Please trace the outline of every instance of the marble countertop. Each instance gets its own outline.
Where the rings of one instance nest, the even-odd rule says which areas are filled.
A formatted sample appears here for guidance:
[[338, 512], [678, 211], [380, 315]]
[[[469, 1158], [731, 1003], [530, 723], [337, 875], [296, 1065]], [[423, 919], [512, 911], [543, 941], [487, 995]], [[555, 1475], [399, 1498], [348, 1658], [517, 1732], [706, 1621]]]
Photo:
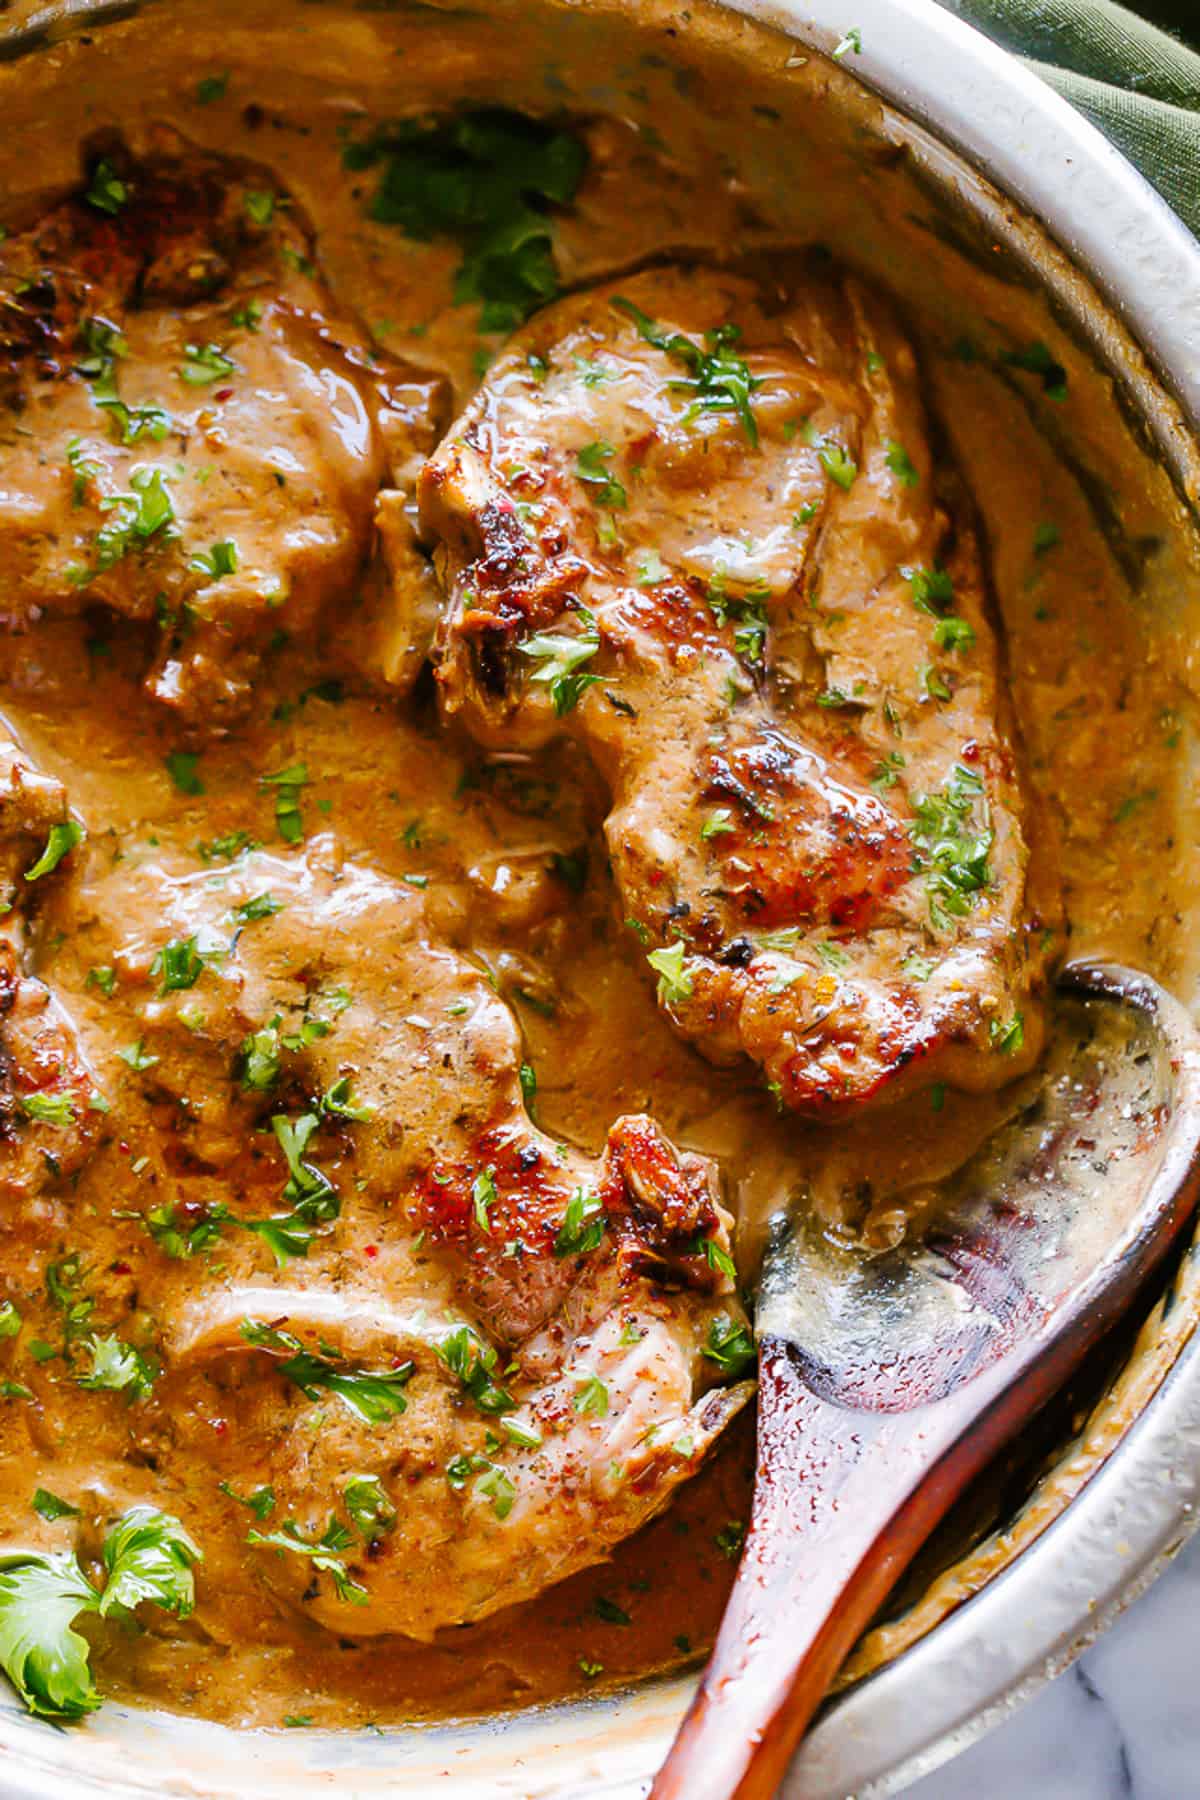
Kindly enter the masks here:
[[905, 1800], [1166, 1800], [1200, 1800], [1200, 1535], [1196, 1536], [1148, 1592], [1075, 1665], [988, 1736], [935, 1773], [905, 1789]]

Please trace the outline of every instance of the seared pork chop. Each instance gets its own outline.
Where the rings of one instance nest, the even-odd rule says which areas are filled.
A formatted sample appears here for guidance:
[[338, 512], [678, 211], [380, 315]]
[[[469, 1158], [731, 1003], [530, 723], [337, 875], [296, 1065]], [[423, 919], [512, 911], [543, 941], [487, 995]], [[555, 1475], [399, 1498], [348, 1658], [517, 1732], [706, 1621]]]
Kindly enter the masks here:
[[886, 308], [848, 279], [807, 275], [777, 292], [713, 269], [662, 268], [548, 307], [510, 344], [420, 477], [422, 516], [448, 600], [436, 665], [443, 711], [490, 747], [532, 746], [568, 734], [586, 748], [612, 787], [607, 839], [623, 918], [638, 938], [672, 1019], [712, 1059], [751, 1058], [782, 1105], [824, 1118], [937, 1081], [977, 1090], [1005, 1083], [1035, 1058], [1040, 1044], [1045, 928], [1055, 902], [1033, 870], [1028, 808], [971, 510], [952, 471], [933, 452], [913, 351]]

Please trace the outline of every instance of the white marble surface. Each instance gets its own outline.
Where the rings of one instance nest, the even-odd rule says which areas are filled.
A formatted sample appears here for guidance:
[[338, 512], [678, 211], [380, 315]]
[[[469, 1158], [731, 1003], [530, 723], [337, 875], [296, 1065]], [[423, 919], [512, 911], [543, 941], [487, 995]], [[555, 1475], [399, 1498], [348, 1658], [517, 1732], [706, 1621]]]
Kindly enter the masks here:
[[1156, 1583], [1084, 1657], [998, 1729], [938, 1771], [906, 1790], [905, 1800], [1159, 1800], [1200, 1800], [1200, 1536], [1196, 1537]]

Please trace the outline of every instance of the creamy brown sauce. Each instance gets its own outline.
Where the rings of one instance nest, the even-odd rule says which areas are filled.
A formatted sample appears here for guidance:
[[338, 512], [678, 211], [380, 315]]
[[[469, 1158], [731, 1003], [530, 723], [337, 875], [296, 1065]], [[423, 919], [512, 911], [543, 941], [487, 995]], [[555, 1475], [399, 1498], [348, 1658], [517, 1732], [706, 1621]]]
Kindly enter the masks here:
[[[109, 997], [87, 975], [155, 941], [172, 879], [229, 879], [195, 847], [238, 831], [279, 852], [275, 797], [262, 775], [303, 763], [305, 831], [334, 833], [348, 861], [418, 892], [432, 933], [490, 973], [515, 1015], [544, 1133], [594, 1157], [619, 1114], [649, 1111], [678, 1144], [718, 1158], [740, 1221], [738, 1261], [752, 1270], [764, 1220], [784, 1196], [806, 1191], [835, 1229], [886, 1242], [924, 1187], [979, 1139], [995, 1101], [948, 1094], [932, 1129], [928, 1100], [833, 1131], [780, 1118], [743, 1068], [717, 1071], [680, 1040], [656, 1006], [634, 943], [619, 931], [597, 832], [605, 808], [598, 782], [560, 752], [497, 760], [440, 727], [425, 692], [383, 698], [361, 670], [379, 668], [369, 590], [355, 617], [269, 656], [255, 676], [253, 710], [225, 739], [199, 744], [202, 794], [180, 793], [166, 759], [194, 742], [142, 689], [146, 646], [137, 626], [88, 613], [0, 639], [0, 714], [37, 767], [61, 780], [88, 833], [89, 857], [58, 931], [51, 899], [38, 929], [35, 968], [68, 1007], [97, 1086], [113, 1096], [122, 1129], [33, 1220], [0, 1236], [0, 1277], [27, 1322], [7, 1373], [34, 1391], [35, 1403], [0, 1400], [0, 1543], [95, 1550], [96, 1521], [138, 1500], [177, 1510], [206, 1551], [193, 1621], [101, 1641], [94, 1663], [104, 1691], [243, 1723], [379, 1723], [520, 1704], [690, 1661], [712, 1641], [749, 1502], [750, 1431], [743, 1419], [658, 1521], [589, 1569], [512, 1611], [442, 1633], [433, 1645], [336, 1637], [263, 1584], [218, 1479], [246, 1491], [262, 1473], [234, 1433], [161, 1432], [149, 1458], [124, 1395], [80, 1393], [60, 1363], [28, 1358], [30, 1337], [57, 1341], [61, 1321], [44, 1292], [45, 1263], [78, 1251], [100, 1296], [154, 1336], [159, 1304], [181, 1305], [136, 1214], [158, 1199], [141, 1160], [154, 1113], [118, 1053], [146, 1036], [145, 995], [119, 981]], [[1143, 489], [1133, 450], [1103, 388], [1067, 349], [1068, 399], [1042, 400], [1028, 374], [954, 352], [953, 302], [937, 297], [931, 248], [927, 295], [899, 289], [920, 343], [926, 393], [978, 503], [1006, 639], [1012, 694], [1044, 826], [1056, 839], [1072, 953], [1103, 952], [1147, 969], [1190, 998], [1196, 974], [1187, 926], [1197, 886], [1187, 759], [1194, 724], [1188, 632], [1198, 587], [1183, 536], [1171, 539], [1169, 501]], [[30, 165], [52, 186], [75, 179], [78, 141], [113, 124], [137, 147], [164, 121], [193, 143], [273, 170], [311, 222], [322, 274], [369, 341], [449, 379], [457, 412], [501, 339], [479, 337], [475, 308], [452, 303], [455, 250], [364, 219], [365, 182], [341, 166], [345, 126], [497, 90], [537, 108], [555, 104], [529, 47], [465, 17], [314, 24], [291, 44], [251, 16], [218, 33], [199, 13], [150, 37], [136, 23], [46, 57], [20, 96], [6, 71], [0, 89], [28, 125], [0, 156], [0, 186], [20, 216]], [[768, 144], [787, 119], [725, 119], [711, 138], [696, 126], [694, 87], [673, 91], [650, 43], [629, 51], [622, 118], [585, 118], [616, 104], [565, 79], [594, 160], [556, 239], [563, 285], [619, 273], [666, 245], [731, 253], [805, 235], [806, 218], [773, 215]], [[1031, 299], [956, 267], [957, 302], [1011, 344], [1050, 332]], [[1073, 407], [1109, 493], [1081, 483], [1055, 440], [1054, 406]], [[850, 137], [828, 151], [846, 205], [869, 193], [870, 161]], [[81, 1506], [83, 1520], [46, 1524], [29, 1509], [38, 1484]], [[381, 1225], [364, 1203], [345, 1252], [371, 1270]], [[545, 881], [547, 863], [591, 848], [581, 889]], [[374, 30], [395, 54], [387, 72], [362, 68]], [[718, 117], [719, 69], [695, 77]], [[760, 106], [787, 109], [782, 74]], [[195, 87], [208, 74], [225, 83], [204, 105]], [[269, 1257], [250, 1262], [270, 1282]]]

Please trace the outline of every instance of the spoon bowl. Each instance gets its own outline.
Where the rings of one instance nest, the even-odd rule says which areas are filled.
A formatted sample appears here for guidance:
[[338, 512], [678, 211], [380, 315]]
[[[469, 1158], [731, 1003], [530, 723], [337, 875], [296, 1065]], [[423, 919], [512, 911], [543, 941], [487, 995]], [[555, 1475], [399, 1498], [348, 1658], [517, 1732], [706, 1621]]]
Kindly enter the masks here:
[[1150, 979], [1111, 965], [1074, 964], [1062, 973], [1051, 1044], [1039, 1071], [1013, 1086], [1009, 1115], [984, 1146], [944, 1183], [919, 1238], [871, 1258], [832, 1243], [810, 1219], [782, 1217], [774, 1223], [764, 1260], [757, 1322], [760, 1350], [758, 1473], [750, 1532], [713, 1657], [652, 1794], [654, 1800], [767, 1800], [843, 1659], [908, 1564], [970, 1480], [1051, 1396], [1140, 1292], [1194, 1210], [1200, 1173], [1200, 1035], [1184, 1010]]

